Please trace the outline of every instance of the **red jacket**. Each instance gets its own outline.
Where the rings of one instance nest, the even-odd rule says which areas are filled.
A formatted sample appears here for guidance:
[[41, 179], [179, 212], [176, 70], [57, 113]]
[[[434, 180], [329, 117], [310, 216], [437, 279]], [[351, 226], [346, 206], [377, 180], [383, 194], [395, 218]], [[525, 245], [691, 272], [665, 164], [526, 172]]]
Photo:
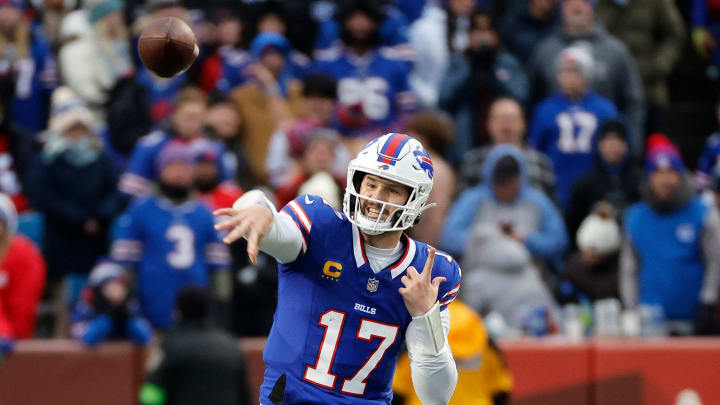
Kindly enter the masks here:
[[0, 266], [0, 336], [9, 337], [16, 339], [30, 338], [34, 334], [37, 306], [42, 296], [46, 280], [46, 266], [43, 256], [31, 240], [21, 235], [15, 235], [4, 260]]

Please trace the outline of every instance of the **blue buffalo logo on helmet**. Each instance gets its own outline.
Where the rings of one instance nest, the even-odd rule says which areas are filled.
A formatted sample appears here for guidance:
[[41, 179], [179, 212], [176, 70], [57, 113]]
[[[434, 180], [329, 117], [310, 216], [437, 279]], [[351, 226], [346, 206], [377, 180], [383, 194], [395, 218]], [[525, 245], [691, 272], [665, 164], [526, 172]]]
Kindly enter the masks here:
[[422, 148], [418, 147], [413, 153], [419, 166], [418, 170], [422, 170], [426, 172], [430, 179], [433, 179], [434, 171], [433, 167], [432, 162], [428, 153]]

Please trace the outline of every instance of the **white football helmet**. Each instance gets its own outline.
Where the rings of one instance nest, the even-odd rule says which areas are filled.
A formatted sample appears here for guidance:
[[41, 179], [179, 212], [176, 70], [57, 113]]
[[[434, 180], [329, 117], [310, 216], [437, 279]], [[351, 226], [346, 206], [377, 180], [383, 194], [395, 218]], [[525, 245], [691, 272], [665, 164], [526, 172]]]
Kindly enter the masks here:
[[[389, 133], [373, 140], [362, 149], [355, 159], [351, 160], [348, 166], [346, 191], [343, 200], [343, 210], [348, 219], [366, 234], [375, 235], [385, 232], [407, 229], [415, 224], [423, 211], [435, 205], [427, 203], [433, 184], [433, 166], [429, 155], [419, 141], [405, 134]], [[398, 205], [360, 195], [360, 185], [365, 174], [371, 174], [381, 178], [393, 181], [409, 187], [411, 191], [408, 199], [404, 205]], [[362, 199], [379, 203], [382, 207], [377, 219], [369, 218], [362, 213], [360, 202]], [[385, 210], [395, 208], [394, 213], [385, 220], [381, 220]]]

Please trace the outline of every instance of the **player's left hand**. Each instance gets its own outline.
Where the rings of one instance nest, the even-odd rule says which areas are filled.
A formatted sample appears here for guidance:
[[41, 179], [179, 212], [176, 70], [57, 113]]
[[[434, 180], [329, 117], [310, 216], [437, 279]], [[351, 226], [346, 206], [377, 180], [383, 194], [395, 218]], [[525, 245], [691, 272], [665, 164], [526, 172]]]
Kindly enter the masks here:
[[408, 267], [406, 274], [400, 279], [404, 286], [398, 289], [399, 292], [402, 296], [409, 313], [414, 317], [421, 316], [427, 313], [433, 306], [437, 300], [439, 285], [447, 279], [444, 276], [432, 278], [432, 272], [435, 254], [435, 248], [430, 248], [428, 256], [421, 274], [412, 266]]

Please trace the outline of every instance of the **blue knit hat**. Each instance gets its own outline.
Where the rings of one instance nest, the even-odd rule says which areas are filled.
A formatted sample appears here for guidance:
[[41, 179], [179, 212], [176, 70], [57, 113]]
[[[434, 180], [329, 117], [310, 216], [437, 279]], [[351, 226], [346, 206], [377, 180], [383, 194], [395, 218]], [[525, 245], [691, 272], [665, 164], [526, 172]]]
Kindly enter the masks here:
[[162, 171], [168, 164], [175, 162], [181, 162], [186, 163], [189, 165], [193, 165], [194, 161], [194, 152], [191, 147], [178, 140], [174, 140], [167, 143], [161, 150], [156, 159], [156, 165], [158, 173]]
[[646, 160], [645, 170], [647, 174], [651, 174], [656, 171], [662, 169], [672, 169], [680, 173], [683, 173], [685, 169], [679, 152], [671, 145], [661, 145], [650, 151]]

